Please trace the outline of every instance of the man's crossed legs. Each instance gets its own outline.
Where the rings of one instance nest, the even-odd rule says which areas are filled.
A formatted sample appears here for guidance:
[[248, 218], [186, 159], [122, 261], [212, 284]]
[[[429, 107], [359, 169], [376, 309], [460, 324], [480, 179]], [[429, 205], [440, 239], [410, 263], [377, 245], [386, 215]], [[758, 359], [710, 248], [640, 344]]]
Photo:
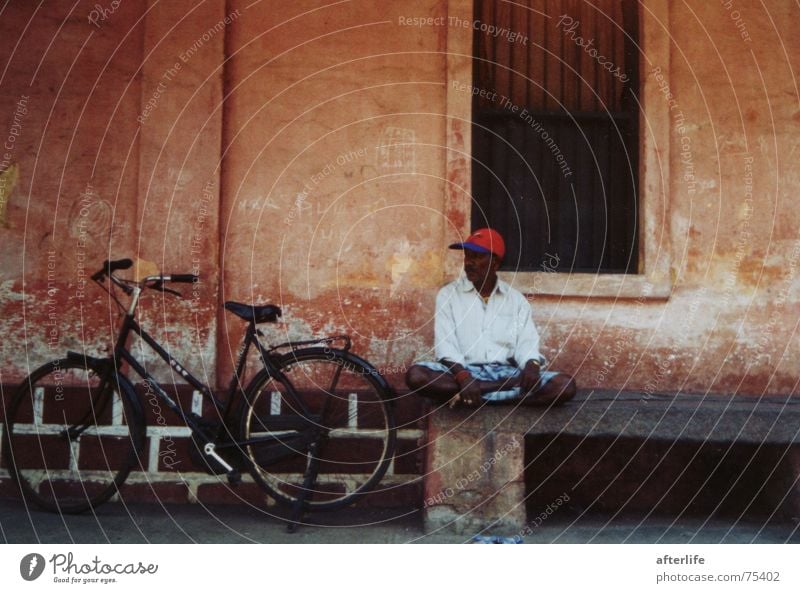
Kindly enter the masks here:
[[[497, 403], [502, 402], [513, 403], [518, 402], [524, 405], [541, 406], [559, 405], [572, 398], [576, 392], [576, 385], [574, 379], [565, 373], [546, 371], [540, 372], [540, 380], [533, 389], [523, 393], [519, 385], [521, 373], [518, 367], [506, 364], [491, 363], [489, 364], [471, 364], [464, 367], [470, 374], [480, 390], [483, 402]], [[409, 387], [441, 404], [450, 403], [451, 407], [460, 402], [459, 394], [461, 387], [444, 363], [423, 361], [415, 364], [407, 371], [406, 380]]]

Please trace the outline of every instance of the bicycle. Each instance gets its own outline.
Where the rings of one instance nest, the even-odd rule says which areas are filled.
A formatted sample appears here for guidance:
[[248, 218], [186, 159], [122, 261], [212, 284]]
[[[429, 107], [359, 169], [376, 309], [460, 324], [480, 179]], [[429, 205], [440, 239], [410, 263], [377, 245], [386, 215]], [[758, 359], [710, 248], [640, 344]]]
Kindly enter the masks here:
[[[123, 491], [122, 486], [133, 471], [146, 471], [148, 459], [145, 397], [155, 397], [180, 417], [192, 431], [192, 457], [207, 473], [224, 474], [233, 486], [241, 482], [243, 470], [274, 500], [291, 508], [289, 530], [294, 531], [304, 511], [329, 510], [348, 505], [378, 484], [393, 458], [396, 436], [391, 387], [372, 364], [350, 352], [350, 337], [336, 336], [264, 346], [258, 324], [277, 322], [282, 310], [277, 305], [250, 305], [229, 301], [224, 304], [225, 309], [248, 323], [225, 399], [220, 399], [138, 324], [135, 312], [145, 288], [181, 296], [165, 283], [198, 283], [198, 277], [190, 274], [150, 275], [139, 280], [119, 278], [118, 272], [132, 267], [131, 259], [106, 261], [91, 279], [108, 292], [124, 315], [110, 356], [100, 358], [73, 351], [34, 370], [15, 391], [7, 415], [2, 456], [25, 501], [58, 513], [80, 513], [94, 508]], [[189, 412], [144, 367], [127, 346], [131, 333], [138, 335], [169, 367], [213, 405], [214, 418]], [[255, 346], [263, 366], [242, 389], [249, 352]], [[138, 375], [147, 394], [138, 393], [129, 377], [131, 371]], [[118, 296], [118, 288], [131, 298], [127, 309]]]

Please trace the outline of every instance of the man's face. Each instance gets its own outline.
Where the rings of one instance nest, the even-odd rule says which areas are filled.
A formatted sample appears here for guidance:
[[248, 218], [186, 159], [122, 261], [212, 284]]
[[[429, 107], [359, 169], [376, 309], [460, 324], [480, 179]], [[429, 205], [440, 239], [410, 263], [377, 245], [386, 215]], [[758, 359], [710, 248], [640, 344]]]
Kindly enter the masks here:
[[464, 251], [464, 269], [468, 280], [477, 286], [481, 286], [485, 280], [495, 274], [500, 264], [499, 260], [488, 253], [480, 253], [466, 249]]

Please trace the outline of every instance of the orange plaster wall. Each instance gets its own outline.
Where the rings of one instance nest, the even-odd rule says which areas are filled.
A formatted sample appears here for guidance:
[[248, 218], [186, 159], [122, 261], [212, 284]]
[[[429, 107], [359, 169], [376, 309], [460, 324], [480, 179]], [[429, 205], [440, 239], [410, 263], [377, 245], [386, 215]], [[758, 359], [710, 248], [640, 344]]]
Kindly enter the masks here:
[[[86, 328], [89, 350], [105, 345], [111, 326], [102, 294], [91, 289], [76, 297], [78, 256], [92, 262], [134, 253], [159, 262], [166, 271], [199, 271], [205, 282], [183, 303], [152, 298], [142, 312], [178, 352], [201, 354], [210, 373], [227, 374], [242, 326], [218, 311], [223, 299], [279, 302], [286, 314], [270, 340], [342, 332], [352, 334], [356, 349], [389, 374], [430, 353], [435, 290], [458, 268], [458, 256], [443, 249], [464, 228], [468, 206], [454, 206], [454, 200], [469, 200], [462, 158], [448, 153], [447, 26], [399, 26], [399, 17], [444, 17], [463, 1], [427, 0], [327, 2], [207, 2], [201, 5], [130, 0], [96, 26], [86, 21], [94, 3], [53, 3], [36, 13], [24, 3], [10, 7], [1, 23], [0, 46], [8, 67], [0, 81], [0, 130], [10, 130], [21, 95], [30, 97], [12, 153], [22, 175], [6, 207], [0, 258], [0, 325], [4, 334], [2, 383], [15, 381], [31, 365], [49, 358], [48, 250], [57, 251], [55, 351], [78, 347], [81, 307], [102, 306]], [[673, 290], [668, 298], [537, 295], [533, 302], [546, 353], [585, 387], [731, 393], [792, 392], [796, 388], [800, 302], [798, 223], [800, 97], [796, 80], [800, 49], [792, 28], [800, 9], [788, 0], [761, 5], [694, 1], [670, 4], [660, 34], [670, 36], [668, 83], [678, 105], [670, 113], [669, 146], [660, 146], [669, 168], [665, 204]], [[91, 184], [93, 240], [79, 249], [77, 226], [87, 185]], [[185, 63], [180, 57], [226, 15], [232, 21], [205, 41]], [[181, 63], [143, 122], [136, 121], [174, 64]], [[745, 168], [752, 166], [752, 201], [745, 201]], [[645, 106], [648, 112], [669, 109], [665, 101]], [[749, 42], [730, 15], [737, 9]], [[463, 126], [451, 125], [450, 136], [466, 134]], [[678, 110], [686, 121], [682, 132], [675, 125]], [[645, 77], [656, 64], [643, 59]]]
[[[800, 213], [795, 207], [800, 178], [796, 157], [800, 127], [800, 97], [796, 80], [800, 56], [797, 39], [788, 26], [800, 16], [798, 6], [789, 2], [770, 3], [769, 13], [749, 3], [734, 2], [729, 9], [719, 2], [693, 2], [686, 4], [670, 3], [668, 32], [671, 36], [669, 86], [677, 103], [671, 112], [668, 213], [671, 228], [673, 292], [667, 301], [584, 302], [547, 300], [542, 308], [550, 348], [566, 338], [563, 359], [567, 367], [576, 370], [582, 385], [615, 388], [623, 386], [659, 391], [682, 389], [695, 392], [762, 393], [790, 393], [797, 389], [797, 326], [800, 310]], [[648, 77], [658, 64], [644, 67]], [[730, 16], [737, 11], [742, 27]]]
[[[382, 367], [403, 366], [430, 348], [433, 295], [443, 280], [441, 243], [447, 221], [443, 218], [445, 99], [443, 54], [446, 30], [411, 30], [396, 26], [397, 13], [445, 15], [445, 2], [415, 1], [389, 3], [361, 2], [324, 8], [318, 1], [249, 6], [249, 2], [234, 2], [231, 7], [247, 14], [232, 29], [228, 83], [231, 94], [226, 113], [226, 161], [222, 209], [225, 297], [251, 301], [277, 300], [284, 307], [284, 322], [274, 340], [346, 332], [354, 338], [354, 349]], [[227, 346], [220, 354], [220, 363], [229, 368], [232, 352]], [[238, 340], [239, 327], [231, 326], [231, 335]]]
[[[140, 142], [135, 119], [139, 108], [141, 87], [138, 72], [142, 57], [142, 26], [134, 24], [143, 10], [140, 1], [121, 5], [114, 18], [95, 28], [86, 18], [92, 6], [88, 1], [71, 10], [70, 3], [58, 1], [38, 10], [29, 2], [7, 6], [0, 21], [3, 68], [0, 90], [3, 106], [0, 115], [0, 131], [11, 133], [16, 116], [18, 136], [2, 161], [19, 165], [19, 181], [5, 204], [4, 224], [0, 225], [0, 267], [3, 383], [18, 379], [29, 369], [63, 353], [67, 348], [80, 349], [84, 341], [90, 349], [104, 346], [109, 332], [101, 294], [84, 283], [107, 255], [110, 237], [116, 254], [132, 249], [136, 236], [135, 223]], [[16, 106], [27, 96], [24, 115]], [[48, 262], [52, 268], [48, 287]], [[87, 317], [81, 322], [82, 308]]]
[[[87, 279], [108, 258], [139, 257], [157, 262], [165, 272], [200, 272], [205, 280], [200, 286], [184, 288], [187, 300], [162, 300], [154, 293], [143, 300], [141, 314], [151, 330], [171, 347], [199, 364], [201, 355], [212, 362], [215, 354], [219, 182], [222, 76], [224, 34], [208, 36], [185, 62], [180, 58], [224, 15], [222, 4], [204, 4], [189, 10], [175, 3], [127, 1], [119, 3], [53, 2], [39, 8], [22, 2], [7, 7], [0, 22], [4, 72], [0, 84], [3, 106], [0, 129], [18, 131], [7, 162], [19, 165], [19, 180], [5, 206], [0, 267], [0, 315], [3, 338], [2, 382], [13, 382], [43, 362], [70, 349], [101, 354], [108, 348], [119, 319], [107, 296]], [[205, 193], [208, 197], [207, 213], [199, 212]], [[25, 96], [25, 113], [20, 116], [17, 104]]]

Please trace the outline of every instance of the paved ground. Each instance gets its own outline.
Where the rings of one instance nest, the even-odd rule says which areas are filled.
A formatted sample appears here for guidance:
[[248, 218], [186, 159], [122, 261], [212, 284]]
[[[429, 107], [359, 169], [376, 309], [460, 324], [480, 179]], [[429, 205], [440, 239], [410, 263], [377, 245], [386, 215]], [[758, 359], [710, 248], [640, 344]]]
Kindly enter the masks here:
[[[18, 501], [0, 500], [0, 542], [9, 543], [464, 543], [469, 537], [440, 533], [424, 534], [419, 511], [376, 511], [360, 509], [347, 509], [334, 514], [312, 515], [296, 534], [287, 534], [283, 520], [260, 511], [235, 506], [165, 505], [135, 505], [105, 504], [93, 514], [63, 517], [33, 509], [29, 511]], [[757, 520], [737, 521], [685, 519], [676, 522], [668, 518], [627, 518], [563, 516], [554, 517], [525, 537], [525, 543], [800, 543], [800, 521], [772, 524]]]

